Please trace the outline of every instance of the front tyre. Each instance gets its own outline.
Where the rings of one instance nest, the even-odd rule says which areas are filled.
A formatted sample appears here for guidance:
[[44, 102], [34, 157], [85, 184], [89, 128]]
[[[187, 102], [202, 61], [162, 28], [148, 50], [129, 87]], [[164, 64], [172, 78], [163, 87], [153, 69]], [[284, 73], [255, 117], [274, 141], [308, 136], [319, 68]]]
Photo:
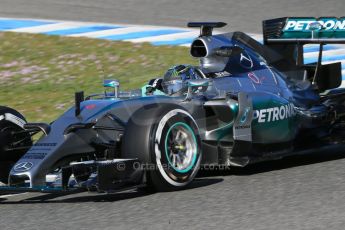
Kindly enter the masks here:
[[179, 189], [184, 187], [192, 181], [199, 169], [201, 158], [201, 144], [197, 125], [191, 115], [184, 110], [180, 109], [173, 109], [163, 115], [153, 129], [152, 133], [154, 138], [153, 141], [153, 147], [151, 156], [152, 162], [156, 167], [148, 172], [151, 184], [157, 191], [167, 191]]
[[197, 124], [191, 115], [185, 109], [173, 104], [164, 104], [162, 103], [145, 106], [132, 115], [127, 124], [123, 139], [122, 148], [122, 158], [137, 159], [142, 163], [142, 168], [146, 176], [146, 181], [150, 189], [157, 191], [171, 191], [181, 189], [188, 185], [196, 175], [199, 169], [202, 155], [201, 148], [201, 143]]
[[23, 127], [26, 122], [25, 117], [15, 110], [4, 106], [0, 106], [0, 182], [7, 183], [8, 177], [9, 172], [14, 163], [20, 159], [25, 153], [27, 151], [27, 147], [32, 145], [31, 137], [28, 133], [24, 132], [24, 127]]

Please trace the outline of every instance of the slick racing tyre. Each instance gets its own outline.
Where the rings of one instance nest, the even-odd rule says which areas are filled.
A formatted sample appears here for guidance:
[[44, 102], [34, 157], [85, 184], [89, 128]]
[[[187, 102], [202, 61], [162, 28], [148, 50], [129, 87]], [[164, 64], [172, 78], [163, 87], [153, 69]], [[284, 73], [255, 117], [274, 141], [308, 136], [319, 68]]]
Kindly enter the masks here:
[[[10, 170], [14, 163], [20, 159], [24, 154], [28, 150], [24, 147], [32, 145], [31, 136], [27, 133], [23, 133], [24, 128], [23, 127], [26, 122], [25, 118], [18, 112], [8, 107], [0, 106], [0, 181], [7, 184], [8, 175]], [[14, 150], [15, 147], [19, 150]]]
[[131, 157], [138, 158], [143, 164], [146, 175], [148, 185], [156, 191], [172, 191], [184, 188], [191, 182], [199, 170], [202, 153], [200, 148], [201, 144], [197, 125], [192, 116], [185, 110], [174, 105], [160, 105], [152, 111], [143, 109], [139, 111], [140, 116], [139, 120], [135, 114], [128, 123], [124, 138], [123, 154], [127, 154], [126, 157]]

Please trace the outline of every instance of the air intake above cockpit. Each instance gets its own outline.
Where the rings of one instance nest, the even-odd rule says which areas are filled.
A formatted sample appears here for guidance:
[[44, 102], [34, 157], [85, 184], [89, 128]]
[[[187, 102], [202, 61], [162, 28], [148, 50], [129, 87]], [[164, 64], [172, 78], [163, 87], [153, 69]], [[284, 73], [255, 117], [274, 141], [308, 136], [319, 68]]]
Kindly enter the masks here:
[[196, 27], [200, 27], [200, 37], [203, 36], [212, 36], [213, 27], [214, 28], [221, 28], [227, 25], [226, 23], [222, 22], [189, 22], [187, 25], [187, 27], [195, 28]]

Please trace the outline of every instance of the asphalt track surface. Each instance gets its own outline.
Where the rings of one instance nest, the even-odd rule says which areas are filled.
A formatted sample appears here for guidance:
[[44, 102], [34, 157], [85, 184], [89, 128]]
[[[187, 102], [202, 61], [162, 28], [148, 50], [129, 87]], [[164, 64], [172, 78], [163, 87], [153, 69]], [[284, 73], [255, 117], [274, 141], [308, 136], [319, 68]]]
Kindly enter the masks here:
[[257, 33], [261, 33], [261, 21], [270, 18], [286, 16], [345, 16], [345, 7], [344, 0], [233, 0], [125, 0], [0, 0], [0, 17], [21, 17], [86, 21], [118, 23], [141, 24], [178, 26], [181, 27], [185, 26], [188, 21], [206, 21], [210, 20], [219, 21], [223, 21], [229, 23], [228, 30], [239, 30], [247, 32]]
[[[192, 183], [189, 189], [171, 193], [157, 193], [153, 194], [142, 191], [134, 191], [113, 195], [95, 195], [86, 193], [63, 196], [28, 194], [0, 198], [0, 229], [171, 229], [265, 229], [345, 229], [345, 219], [345, 153], [324, 153], [320, 155], [297, 157], [251, 166], [247, 168], [204, 174]], [[301, 2], [296, 0], [284, 1], [271, 0], [229, 1], [187, 1], [129, 0], [125, 1], [97, 0], [61, 0], [57, 1], [47, 0], [0, 0], [0, 17], [48, 18], [53, 19], [122, 23], [182, 26], [189, 20], [215, 20], [230, 22], [230, 28], [252, 32], [260, 32], [260, 23], [262, 19], [289, 15], [300, 16], [313, 16], [330, 15], [343, 16], [345, 9], [343, 0], [314, 1], [310, 0]]]

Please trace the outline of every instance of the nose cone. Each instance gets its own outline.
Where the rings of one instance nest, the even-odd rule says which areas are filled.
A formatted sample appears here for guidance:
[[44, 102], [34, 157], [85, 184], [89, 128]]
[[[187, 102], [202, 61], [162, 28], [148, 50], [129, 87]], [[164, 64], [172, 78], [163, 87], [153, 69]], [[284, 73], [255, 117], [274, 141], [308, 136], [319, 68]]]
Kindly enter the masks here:
[[65, 157], [70, 155], [94, 151], [94, 149], [89, 146], [90, 135], [82, 135], [77, 132], [72, 132], [64, 136], [65, 129], [72, 124], [79, 123], [81, 122], [79, 118], [75, 117], [73, 113], [73, 109], [68, 111], [52, 124], [50, 132], [35, 143], [33, 145], [26, 154], [23, 155], [19, 161], [18, 160], [11, 170], [9, 176], [9, 185], [21, 185], [26, 181], [30, 181], [30, 187], [41, 186], [45, 186], [45, 181], [46, 175], [55, 169], [60, 166], [58, 162]]
[[14, 166], [10, 172], [9, 181], [9, 185], [14, 185], [23, 184], [24, 181], [29, 180], [31, 188], [39, 186], [46, 186], [46, 180], [45, 182], [46, 175], [50, 173], [59, 167], [65, 166], [65, 164], [68, 164], [61, 160], [68, 157], [78, 156], [83, 153], [93, 152], [96, 150], [88, 144], [90, 144], [91, 135], [86, 135], [86, 138], [76, 133], [70, 133], [66, 135], [57, 135], [52, 133], [38, 141]]

